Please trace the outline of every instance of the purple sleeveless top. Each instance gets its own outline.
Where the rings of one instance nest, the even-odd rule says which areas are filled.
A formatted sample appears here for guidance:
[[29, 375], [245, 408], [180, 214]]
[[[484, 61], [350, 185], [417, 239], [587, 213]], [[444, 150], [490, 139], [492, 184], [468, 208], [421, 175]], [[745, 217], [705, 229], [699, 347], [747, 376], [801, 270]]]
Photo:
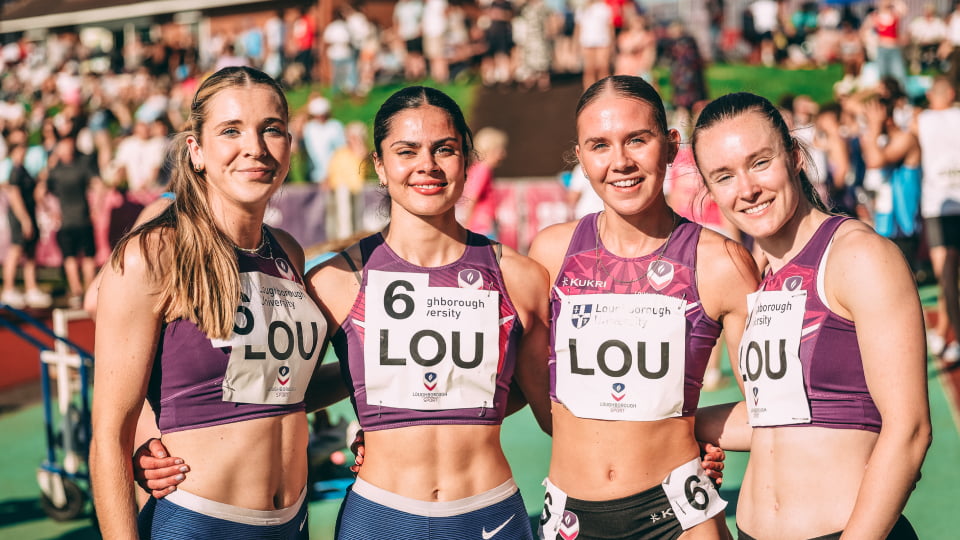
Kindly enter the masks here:
[[[264, 417], [277, 416], [305, 410], [304, 402], [285, 405], [265, 405], [224, 401], [222, 385], [232, 347], [214, 347], [207, 335], [189, 320], [177, 319], [163, 325], [146, 396], [155, 413], [159, 429], [163, 433], [220, 425]], [[271, 233], [266, 232], [273, 259], [267, 259], [237, 250], [239, 273], [257, 272], [290, 280], [303, 285], [302, 277], [294, 270], [287, 255]]]
[[761, 290], [782, 290], [789, 280], [795, 283], [790, 290], [799, 289], [807, 291], [807, 296], [799, 355], [802, 368], [805, 389], [811, 408], [811, 424], [791, 424], [786, 427], [811, 425], [834, 428], [855, 429], [880, 432], [881, 418], [867, 387], [854, 323], [835, 314], [825, 305], [818, 291], [818, 281], [824, 255], [837, 229], [850, 217], [835, 216], [826, 220], [800, 252], [779, 271], [765, 276], [760, 285]]
[[[651, 293], [685, 299], [687, 303], [686, 320], [685, 361], [683, 416], [692, 416], [697, 410], [703, 378], [711, 352], [721, 332], [721, 325], [707, 316], [703, 311], [696, 283], [696, 258], [701, 226], [682, 218], [673, 233], [662, 255], [660, 246], [650, 254], [636, 258], [621, 258], [607, 251], [599, 240], [597, 227], [599, 212], [582, 217], [575, 230], [554, 286], [566, 295], [613, 293], [620, 294]], [[659, 258], [658, 266], [667, 263], [673, 267], [673, 277], [662, 282], [653, 283], [646, 277], [648, 266]], [[550, 382], [552, 401], [559, 402], [556, 393], [556, 377], [557, 363], [554, 349], [556, 337], [555, 325], [551, 323]], [[561, 299], [554, 288], [551, 292], [551, 320], [555, 321], [561, 310]]]
[[[420, 425], [456, 424], [461, 425], [500, 425], [505, 415], [508, 394], [515, 367], [517, 351], [523, 330], [516, 311], [507, 294], [497, 256], [488, 238], [468, 231], [466, 250], [460, 259], [445, 266], [429, 268], [414, 265], [401, 258], [387, 245], [381, 233], [365, 238], [359, 242], [363, 262], [360, 291], [347, 319], [331, 340], [340, 363], [345, 382], [351, 390], [351, 399], [361, 427], [370, 431]], [[366, 290], [369, 270], [428, 274], [430, 287], [457, 287], [461, 271], [470, 270], [479, 272], [483, 283], [481, 290], [497, 291], [500, 296], [500, 320], [510, 319], [499, 325], [499, 361], [493, 407], [438, 410], [419, 410], [390, 407], [368, 402], [365, 384], [364, 331], [361, 325], [365, 320]]]

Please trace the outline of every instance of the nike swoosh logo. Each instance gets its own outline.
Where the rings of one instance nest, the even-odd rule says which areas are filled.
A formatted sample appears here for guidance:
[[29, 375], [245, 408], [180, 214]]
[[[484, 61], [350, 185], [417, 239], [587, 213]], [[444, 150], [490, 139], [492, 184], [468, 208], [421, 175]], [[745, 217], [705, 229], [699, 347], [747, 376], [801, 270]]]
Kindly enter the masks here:
[[303, 530], [304, 526], [307, 521], [308, 516], [306, 514], [300, 524], [299, 529], [301, 531]]
[[492, 538], [499, 532], [508, 524], [510, 523], [515, 515], [511, 515], [506, 521], [499, 526], [492, 530], [488, 532], [483, 526], [482, 531], [482, 540], [488, 540]]

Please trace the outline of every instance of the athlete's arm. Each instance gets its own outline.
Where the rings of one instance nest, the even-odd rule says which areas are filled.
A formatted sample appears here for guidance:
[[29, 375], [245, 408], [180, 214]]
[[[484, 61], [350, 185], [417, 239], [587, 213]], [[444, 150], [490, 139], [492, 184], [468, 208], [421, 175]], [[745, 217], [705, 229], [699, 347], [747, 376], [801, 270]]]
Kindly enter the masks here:
[[926, 355], [923, 316], [913, 275], [899, 249], [891, 242], [879, 236], [862, 223], [848, 222], [841, 227], [828, 256], [825, 279], [826, 295], [834, 312], [854, 321], [867, 385], [882, 418], [881, 430], [868, 462], [853, 511], [842, 538], [885, 538], [900, 515], [912, 490], [931, 440], [927, 386]]
[[510, 298], [516, 309], [524, 331], [519, 346], [514, 376], [526, 400], [529, 404], [542, 430], [548, 434], [552, 434], [552, 417], [550, 409], [548, 364], [547, 366], [549, 330], [547, 272], [543, 267], [533, 260], [520, 254], [505, 246], [501, 265], [505, 285]]
[[[90, 451], [91, 481], [96, 507], [112, 511], [100, 513], [100, 529], [105, 538], [136, 538], [137, 529], [131, 457], [137, 420], [144, 400], [162, 321], [156, 309], [156, 291], [145, 263], [147, 254], [141, 252], [139, 237], [127, 243], [123, 258], [125, 268], [122, 272], [109, 265], [103, 275], [96, 332], [96, 356], [92, 419], [93, 434]], [[158, 245], [159, 233], [151, 233], [150, 246]]]
[[[703, 230], [698, 248], [697, 267], [698, 288], [705, 313], [722, 323], [728, 355], [734, 375], [742, 391], [742, 380], [739, 373], [738, 352], [747, 314], [746, 296], [755, 291], [759, 281], [759, 275], [752, 256], [742, 245], [719, 236], [711, 231]], [[743, 401], [698, 409], [694, 428], [698, 441], [720, 445], [725, 450], [749, 451], [752, 433]]]

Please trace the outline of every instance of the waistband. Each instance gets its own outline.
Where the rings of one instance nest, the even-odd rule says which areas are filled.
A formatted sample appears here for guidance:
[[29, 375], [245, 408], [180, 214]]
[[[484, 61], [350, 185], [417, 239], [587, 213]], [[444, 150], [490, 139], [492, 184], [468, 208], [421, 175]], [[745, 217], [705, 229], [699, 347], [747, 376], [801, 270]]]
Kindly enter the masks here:
[[584, 500], [570, 497], [568, 495], [566, 508], [587, 511], [618, 511], [645, 505], [660, 498], [665, 498], [665, 493], [660, 485], [656, 485], [639, 493], [616, 499], [602, 501]]
[[276, 510], [254, 510], [231, 505], [207, 499], [180, 489], [176, 490], [164, 498], [169, 502], [204, 515], [237, 523], [260, 526], [281, 525], [287, 523], [295, 517], [303, 506], [306, 496], [306, 487], [305, 485], [296, 502], [288, 507]]
[[433, 502], [419, 500], [406, 497], [387, 491], [361, 479], [357, 478], [351, 489], [354, 493], [374, 502], [402, 512], [427, 517], [449, 517], [463, 514], [488, 507], [503, 501], [518, 491], [518, 487], [512, 477], [499, 486], [482, 493], [453, 501]]

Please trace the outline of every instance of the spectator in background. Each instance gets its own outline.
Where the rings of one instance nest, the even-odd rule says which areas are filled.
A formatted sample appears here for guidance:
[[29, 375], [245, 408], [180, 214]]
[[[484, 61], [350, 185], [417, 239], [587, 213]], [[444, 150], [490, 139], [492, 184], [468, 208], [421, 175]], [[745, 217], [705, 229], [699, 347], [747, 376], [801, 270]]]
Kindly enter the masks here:
[[584, 173], [581, 163], [577, 163], [570, 172], [570, 179], [567, 188], [567, 195], [566, 200], [572, 214], [572, 219], [578, 220], [587, 215], [603, 210], [603, 202]]
[[758, 59], [766, 66], [773, 66], [775, 62], [775, 53], [774, 34], [779, 31], [779, 6], [777, 0], [755, 0], [748, 8], [752, 21], [755, 49], [751, 56]]
[[617, 49], [614, 72], [618, 75], [624, 75], [639, 76], [656, 88], [657, 84], [652, 72], [657, 60], [657, 39], [644, 16], [633, 11], [626, 19], [624, 28], [617, 37]]
[[71, 308], [80, 308], [86, 285], [92, 281], [96, 274], [94, 233], [87, 197], [87, 193], [94, 183], [101, 182], [98, 173], [91, 168], [87, 160], [81, 159], [76, 150], [76, 142], [72, 134], [64, 137], [58, 142], [52, 159], [53, 163], [44, 179], [42, 175], [38, 191], [38, 200], [42, 200], [47, 192], [51, 193], [58, 199], [60, 212], [60, 228], [57, 234], [57, 242], [63, 255], [63, 265], [68, 285], [68, 300]]
[[314, 60], [314, 50], [317, 33], [316, 19], [314, 13], [316, 4], [309, 7], [301, 7], [299, 14], [293, 22], [292, 31], [292, 37], [295, 54], [294, 61], [302, 66], [304, 82], [309, 82], [313, 80]]
[[933, 2], [926, 2], [923, 7], [923, 14], [910, 21], [909, 32], [911, 42], [910, 51], [910, 65], [911, 71], [919, 73], [930, 69], [939, 67], [939, 62], [937, 58], [937, 52], [947, 33], [947, 28], [942, 18], [937, 15], [936, 6]]
[[613, 13], [610, 7], [602, 0], [588, 0], [588, 3], [578, 10], [576, 19], [577, 25], [576, 34], [580, 46], [583, 63], [582, 85], [585, 90], [597, 81], [610, 75], [611, 64], [614, 41]]
[[277, 9], [264, 23], [264, 30], [263, 34], [264, 44], [264, 55], [263, 70], [273, 78], [279, 80], [283, 72], [285, 66], [284, 57], [284, 45], [286, 38], [286, 27], [284, 22], [282, 9]]
[[[940, 285], [941, 291], [938, 307], [939, 316], [935, 328], [928, 332], [928, 348], [930, 353], [941, 356], [945, 361], [954, 362], [960, 360], [960, 296], [958, 292], [958, 279], [960, 264], [960, 156], [957, 151], [960, 146], [960, 108], [955, 106], [956, 92], [946, 77], [937, 77], [927, 92], [929, 107], [918, 114], [915, 125], [922, 153], [922, 166], [923, 172], [921, 210], [932, 266]], [[946, 339], [952, 329], [954, 336], [953, 340]]]
[[426, 66], [423, 54], [422, 19], [424, 6], [422, 0], [399, 0], [394, 7], [393, 18], [394, 27], [397, 35], [403, 42], [405, 51], [404, 62], [404, 76], [407, 81], [416, 81], [422, 79], [426, 73]]
[[868, 100], [863, 106], [865, 128], [859, 138], [866, 167], [881, 170], [883, 183], [878, 187], [874, 204], [874, 227], [879, 234], [894, 241], [901, 249], [908, 261], [915, 261], [918, 243], [921, 178], [921, 151], [918, 139], [913, 133], [897, 125], [894, 119], [894, 101], [889, 98]]
[[481, 76], [484, 85], [489, 86], [508, 83], [511, 79], [511, 55], [514, 45], [512, 29], [513, 7], [509, 0], [489, 0], [485, 5], [482, 16], [486, 22], [485, 38], [487, 49], [481, 62]]
[[578, 72], [581, 68], [581, 61], [578, 44], [574, 38], [576, 27], [575, 11], [570, 0], [553, 0], [549, 3], [554, 10], [554, 26], [556, 30], [554, 38], [554, 48], [553, 71], [557, 73], [567, 73]]
[[362, 212], [360, 197], [368, 171], [367, 162], [370, 150], [367, 144], [368, 133], [364, 122], [351, 122], [345, 127], [346, 144], [335, 150], [329, 164], [328, 184], [334, 198], [334, 215], [335, 228], [330, 236], [334, 238], [347, 238], [355, 233]]
[[709, 38], [711, 58], [712, 62], [724, 62], [723, 39], [723, 34], [725, 14], [725, 4], [724, 0], [706, 0], [706, 9], [709, 22]]
[[449, 69], [446, 50], [447, 14], [448, 5], [447, 0], [426, 0], [423, 13], [422, 24], [424, 51], [429, 68], [430, 75], [435, 83], [445, 83], [449, 76]]
[[960, 89], [960, 1], [955, 1], [953, 11], [946, 17], [947, 33], [946, 38], [943, 42], [938, 55], [946, 64], [946, 69], [944, 70], [948, 76], [955, 90]]
[[343, 9], [334, 10], [333, 19], [325, 28], [323, 34], [323, 40], [327, 57], [332, 67], [332, 90], [336, 92], [352, 95], [356, 89], [357, 73], [357, 56], [352, 44], [352, 38], [349, 27], [344, 15]]
[[670, 81], [673, 89], [672, 102], [675, 109], [683, 109], [689, 114], [695, 104], [706, 99], [706, 83], [704, 75], [705, 66], [696, 41], [687, 31], [681, 22], [675, 21], [669, 25], [667, 35], [670, 40], [666, 55], [671, 61]]
[[346, 139], [343, 124], [338, 120], [332, 118], [330, 102], [322, 97], [314, 97], [308, 103], [309, 120], [303, 125], [302, 138], [303, 144], [310, 160], [310, 180], [323, 190], [327, 190], [328, 165], [335, 150], [346, 144]]
[[852, 216], [857, 216], [857, 203], [854, 188], [854, 173], [850, 156], [850, 143], [844, 133], [841, 121], [842, 110], [840, 105], [836, 103], [829, 103], [820, 108], [815, 120], [816, 135], [813, 144], [824, 151], [826, 156], [826, 170], [821, 173], [826, 177], [826, 183], [830, 191], [828, 197], [824, 201], [832, 211]]
[[550, 68], [552, 55], [551, 38], [551, 11], [545, 4], [543, 0], [527, 0], [521, 9], [518, 22], [522, 24], [523, 32], [522, 38], [518, 44], [521, 51], [521, 64], [518, 71], [517, 78], [526, 90], [535, 87], [542, 92], [550, 89]]
[[[28, 306], [32, 308], [43, 308], [51, 306], [51, 296], [40, 289], [37, 282], [35, 253], [39, 234], [39, 229], [36, 217], [35, 180], [27, 171], [23, 165], [27, 149], [27, 132], [21, 129], [10, 132], [7, 150], [8, 157], [0, 168], [0, 183], [7, 201], [10, 233], [10, 243], [3, 264], [3, 289], [0, 295], [0, 302], [18, 309]], [[25, 292], [21, 293], [16, 287], [15, 279], [22, 257], [23, 279]]]
[[872, 23], [877, 39], [877, 54], [876, 58], [878, 75], [881, 79], [888, 76], [894, 77], [903, 87], [906, 83], [906, 70], [902, 47], [906, 32], [902, 25], [902, 19], [906, 12], [905, 4], [897, 0], [880, 0], [877, 4], [877, 10], [872, 16]]
[[490, 127], [486, 127], [479, 130], [474, 136], [474, 147], [478, 157], [467, 171], [467, 177], [462, 197], [461, 216], [460, 222], [469, 230], [495, 239], [497, 235], [496, 224], [497, 201], [494, 192], [494, 171], [507, 156], [508, 137], [504, 131]]
[[151, 130], [152, 118], [138, 117], [135, 121], [132, 134], [122, 139], [117, 147], [116, 154], [111, 164], [111, 173], [106, 179], [111, 185], [125, 185], [129, 198], [139, 201], [141, 205], [146, 205], [159, 195], [160, 188], [159, 175], [164, 161], [166, 149], [166, 137], [152, 137]]

